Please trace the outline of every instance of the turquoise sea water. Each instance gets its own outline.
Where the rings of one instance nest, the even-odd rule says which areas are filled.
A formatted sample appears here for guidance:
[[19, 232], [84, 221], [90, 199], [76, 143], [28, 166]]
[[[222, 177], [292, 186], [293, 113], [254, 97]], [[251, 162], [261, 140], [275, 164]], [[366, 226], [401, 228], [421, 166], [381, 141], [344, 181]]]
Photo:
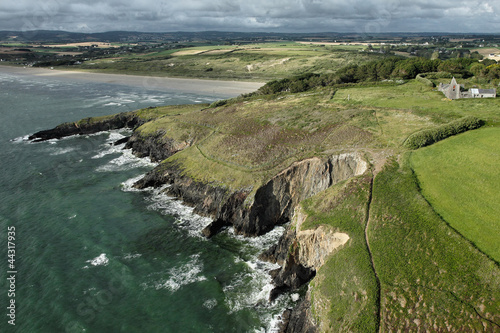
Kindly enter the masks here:
[[[210, 240], [200, 237], [200, 230], [211, 220], [192, 214], [190, 208], [156, 190], [134, 191], [130, 185], [155, 166], [147, 160], [134, 157], [131, 152], [109, 144], [128, 134], [124, 131], [104, 132], [88, 136], [79, 136], [39, 143], [29, 143], [23, 137], [42, 129], [52, 128], [59, 123], [157, 105], [210, 102], [225, 96], [203, 96], [150, 90], [116, 85], [0, 73], [0, 233], [1, 309], [0, 332], [273, 332], [273, 320], [290, 301], [290, 295], [284, 295], [271, 305], [267, 301], [271, 285], [266, 271], [274, 267], [255, 259], [261, 251], [275, 241], [283, 229], [278, 229], [264, 237], [249, 239], [234, 236], [230, 229]], [[15, 227], [15, 296], [9, 295], [8, 229]], [[15, 299], [15, 326], [8, 324], [9, 303]]]

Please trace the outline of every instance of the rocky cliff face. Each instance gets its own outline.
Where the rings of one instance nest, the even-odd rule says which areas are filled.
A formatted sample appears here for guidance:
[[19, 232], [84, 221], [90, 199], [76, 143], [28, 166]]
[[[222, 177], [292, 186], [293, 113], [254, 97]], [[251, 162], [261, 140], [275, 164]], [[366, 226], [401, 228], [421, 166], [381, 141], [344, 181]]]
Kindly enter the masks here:
[[[140, 188], [165, 184], [172, 184], [165, 190], [170, 194], [181, 198], [186, 202], [194, 205], [197, 213], [214, 216], [214, 222], [202, 232], [209, 238], [226, 225], [233, 225], [236, 232], [246, 235], [259, 235], [271, 230], [274, 226], [293, 220], [278, 243], [262, 255], [262, 259], [278, 263], [282, 268], [270, 272], [275, 286], [269, 298], [273, 299], [283, 292], [296, 289], [311, 280], [317, 271], [334, 251], [350, 240], [347, 234], [337, 232], [325, 226], [321, 226], [313, 230], [300, 230], [307, 216], [299, 207], [300, 202], [339, 182], [364, 173], [368, 168], [368, 164], [356, 153], [338, 155], [327, 158], [312, 158], [295, 163], [274, 177], [256, 191], [252, 206], [248, 207], [243, 206], [250, 190], [234, 192], [208, 184], [196, 182], [185, 175], [175, 164], [162, 163], [135, 185]], [[283, 315], [284, 322], [280, 332], [317, 332], [307, 298], [295, 308], [286, 311]]]
[[282, 324], [280, 325], [279, 332], [282, 333], [314, 333], [319, 332], [312, 318], [310, 297], [309, 292], [304, 299], [293, 309], [289, 309], [284, 312], [282, 316]]
[[345, 244], [349, 240], [349, 236], [344, 233], [337, 232], [326, 226], [320, 226], [313, 230], [301, 230], [301, 226], [307, 217], [299, 205], [295, 210], [292, 222], [277, 244], [261, 255], [261, 259], [267, 260], [278, 264], [282, 267], [272, 273], [273, 281], [276, 287], [271, 294], [271, 300], [283, 292], [296, 289], [313, 278], [316, 272], [325, 262], [330, 254]]
[[192, 145], [193, 141], [186, 141], [178, 142], [165, 136], [165, 132], [159, 131], [152, 135], [151, 134], [145, 135], [138, 131], [135, 131], [128, 141], [125, 148], [132, 149], [137, 156], [142, 157], [149, 157], [152, 161], [159, 162], [180, 151]]
[[212, 216], [215, 222], [204, 230], [204, 234], [209, 237], [219, 231], [222, 226], [233, 225], [236, 233], [251, 236], [261, 235], [271, 230], [277, 225], [283, 224], [289, 221], [297, 204], [301, 201], [319, 192], [340, 181], [362, 173], [367, 169], [368, 165], [359, 155], [354, 153], [338, 155], [325, 159], [313, 158], [297, 162], [274, 177], [256, 191], [253, 203], [250, 207], [245, 207], [244, 202], [250, 191], [249, 189], [233, 191], [210, 184], [206, 184], [194, 181], [184, 174], [179, 166], [172, 163], [163, 163], [149, 173], [141, 180], [136, 183], [136, 187], [143, 188], [165, 184], [172, 184], [166, 191], [171, 194], [182, 199], [187, 203], [194, 205], [196, 213]]
[[[312, 230], [301, 230], [301, 226], [308, 217], [298, 205], [294, 212], [291, 223], [277, 244], [261, 255], [261, 259], [277, 263], [283, 267], [271, 272], [275, 286], [269, 298], [273, 299], [283, 292], [296, 289], [308, 282], [315, 276], [316, 272], [326, 261], [331, 254], [349, 241], [349, 235], [334, 231], [331, 227], [320, 226]], [[305, 299], [300, 302], [295, 308], [286, 310], [283, 314], [283, 324], [279, 331], [283, 333], [306, 332], [316, 332], [317, 330], [311, 311], [309, 292]]]
[[336, 155], [326, 159], [312, 158], [297, 162], [274, 177], [256, 192], [254, 202], [250, 210], [248, 221], [234, 224], [237, 232], [252, 235], [259, 235], [272, 230], [274, 226], [290, 221], [294, 209], [299, 202], [312, 196], [341, 181], [363, 173], [368, 167], [367, 163], [356, 153]]

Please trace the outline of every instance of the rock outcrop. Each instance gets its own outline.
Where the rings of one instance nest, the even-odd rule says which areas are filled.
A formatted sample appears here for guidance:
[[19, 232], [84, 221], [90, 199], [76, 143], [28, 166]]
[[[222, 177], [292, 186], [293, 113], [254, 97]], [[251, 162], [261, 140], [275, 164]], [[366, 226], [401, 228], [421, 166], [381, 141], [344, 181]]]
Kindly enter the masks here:
[[192, 145], [193, 141], [186, 141], [178, 142], [165, 135], [165, 132], [159, 131], [153, 134], [144, 135], [139, 131], [135, 131], [126, 144], [125, 148], [132, 149], [137, 156], [142, 157], [148, 157], [155, 162], [159, 162], [180, 151]]
[[307, 217], [307, 216], [298, 205], [293, 216], [292, 222], [278, 243], [261, 255], [261, 259], [276, 263], [283, 267], [271, 273], [276, 288], [271, 292], [270, 298], [273, 299], [283, 292], [296, 289], [313, 278], [317, 270], [323, 265], [330, 254], [343, 245], [349, 240], [349, 236], [345, 233], [337, 232], [326, 226], [320, 226], [312, 230], [301, 230], [301, 226]]
[[[270, 298], [272, 300], [285, 291], [295, 290], [312, 279], [315, 275], [317, 270], [323, 265], [331, 254], [348, 242], [350, 238], [347, 234], [334, 231], [331, 227], [321, 226], [311, 230], [300, 230], [307, 217], [299, 205], [295, 210], [291, 224], [278, 243], [270, 249], [262, 254], [260, 258], [280, 264], [281, 268], [271, 272], [272, 277], [275, 288], [271, 291]], [[294, 308], [286, 310], [283, 314], [283, 322], [280, 332], [315, 332], [317, 331], [311, 311], [309, 295]]]
[[160, 187], [165, 184], [170, 184], [165, 190], [166, 193], [182, 200], [187, 204], [194, 207], [194, 212], [200, 215], [213, 217], [214, 222], [206, 228], [203, 232], [205, 236], [210, 237], [223, 226], [229, 225], [231, 221], [245, 219], [245, 213], [243, 204], [251, 189], [242, 190], [231, 192], [225, 188], [212, 184], [196, 181], [184, 174], [183, 169], [174, 163], [163, 162], [135, 184], [134, 187], [142, 189], [149, 187]]
[[98, 118], [86, 118], [76, 122], [70, 123], [66, 123], [59, 125], [53, 129], [40, 131], [30, 136], [29, 139], [35, 142], [43, 141], [53, 139], [58, 139], [73, 135], [78, 135], [91, 134], [103, 131], [124, 128], [136, 128], [145, 122], [145, 121], [133, 113], [122, 113], [109, 117], [107, 117], [101, 120]]
[[279, 328], [279, 333], [316, 333], [318, 330], [314, 322], [313, 317], [311, 311], [311, 305], [309, 292], [304, 299], [293, 309], [287, 309], [282, 315], [282, 322]]

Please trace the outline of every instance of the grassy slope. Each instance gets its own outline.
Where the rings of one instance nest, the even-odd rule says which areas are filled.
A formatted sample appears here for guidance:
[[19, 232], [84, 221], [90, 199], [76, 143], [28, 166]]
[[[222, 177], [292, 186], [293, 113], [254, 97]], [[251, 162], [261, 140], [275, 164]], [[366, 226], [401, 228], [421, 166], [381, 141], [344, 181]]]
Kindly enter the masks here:
[[408, 110], [412, 115], [425, 117], [437, 123], [442, 123], [468, 115], [472, 115], [484, 120], [489, 124], [496, 125], [500, 125], [500, 115], [498, 111], [500, 107], [500, 99], [462, 99], [451, 101], [447, 100], [442, 93], [437, 91], [436, 88], [430, 88], [415, 81], [411, 81], [408, 83], [394, 87], [351, 88], [339, 90], [335, 95], [332, 101], [348, 106], [356, 107], [363, 106], [379, 108], [391, 108], [404, 110]]
[[366, 209], [370, 194], [371, 175], [354, 178], [336, 185], [303, 202], [302, 209], [308, 216], [301, 229], [311, 229], [321, 225], [326, 225], [345, 233], [349, 234], [350, 239], [346, 245], [332, 255], [320, 269], [311, 284], [311, 296], [314, 307], [314, 314], [321, 324], [321, 331], [338, 332], [374, 332], [378, 326], [378, 306], [377, 302], [378, 288], [370, 263], [370, 259], [364, 235], [366, 220]]
[[417, 175], [424, 195], [437, 212], [455, 229], [469, 239], [482, 250], [498, 262], [500, 262], [500, 157], [500, 128], [487, 128], [463, 134], [413, 152], [411, 156], [411, 163]]
[[424, 331], [498, 331], [500, 327], [500, 268], [450, 228], [434, 211], [420, 194], [416, 178], [408, 166], [399, 166], [397, 162], [392, 162], [375, 178], [369, 234], [375, 266], [381, 282], [381, 330]]
[[[142, 126], [139, 130], [148, 133], [161, 130], [168, 136], [180, 141], [196, 138], [195, 146], [169, 159], [178, 163], [185, 168], [187, 173], [197, 179], [208, 180], [234, 188], [256, 186], [291, 164], [294, 161], [314, 156], [329, 155], [355, 150], [399, 150], [399, 145], [412, 130], [419, 130], [433, 124], [432, 120], [413, 114], [409, 110], [384, 109], [384, 120], [387, 124], [378, 121], [379, 111], [368, 107], [353, 107], [331, 102], [332, 91], [327, 89], [299, 94], [289, 94], [269, 96], [256, 96], [251, 98], [231, 100], [227, 105], [220, 107], [195, 109], [164, 117]], [[205, 161], [215, 165], [212, 169], [201, 167]], [[399, 123], [402, 118], [407, 119], [405, 124]], [[217, 163], [221, 168], [214, 167]]]
[[347, 46], [324, 47], [298, 44], [298, 43], [283, 42], [279, 43], [254, 44], [242, 46], [202, 46], [178, 50], [172, 50], [108, 59], [99, 59], [85, 62], [79, 69], [113, 73], [148, 75], [244, 80], [266, 80], [287, 77], [291, 75], [299, 75], [307, 72], [324, 73], [329, 73], [351, 63], [361, 63], [381, 56], [377, 54], [359, 52], [358, 48]]

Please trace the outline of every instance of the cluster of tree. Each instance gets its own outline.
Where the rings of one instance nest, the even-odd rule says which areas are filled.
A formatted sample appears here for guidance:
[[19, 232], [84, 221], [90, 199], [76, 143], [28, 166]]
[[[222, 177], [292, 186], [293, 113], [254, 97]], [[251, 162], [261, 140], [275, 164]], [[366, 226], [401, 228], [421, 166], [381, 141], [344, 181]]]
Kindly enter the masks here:
[[466, 58], [459, 58], [444, 60], [436, 59], [432, 60], [424, 58], [410, 58], [391, 57], [380, 60], [373, 61], [360, 65], [350, 65], [342, 68], [335, 73], [331, 74], [315, 74], [311, 73], [284, 79], [271, 81], [259, 89], [259, 92], [263, 94], [272, 94], [280, 92], [302, 92], [316, 87], [337, 85], [351, 83], [370, 82], [374, 82], [386, 80], [409, 79], [413, 79], [419, 74], [433, 72], [445, 72], [453, 74], [458, 74], [464, 77], [469, 77], [475, 75], [477, 71], [483, 75], [498, 75], [500, 70], [500, 65], [495, 65], [485, 66], [476, 59]]
[[484, 57], [477, 52], [478, 51], [471, 52], [469, 48], [473, 48], [478, 46], [472, 45], [461, 45], [460, 44], [461, 48], [457, 48], [457, 44], [452, 44], [454, 45], [449, 45], [437, 47], [431, 47], [426, 45], [396, 46], [392, 46], [391, 49], [393, 51], [405, 52], [412, 56], [420, 57], [430, 59], [439, 59], [443, 60], [457, 58], [471, 58], [480, 60]]
[[[493, 80], [500, 79], [500, 64], [497, 64], [494, 60], [488, 61], [488, 63], [486, 60], [481, 63], [476, 63], [470, 66], [470, 72], [476, 77], [481, 80], [485, 80], [485, 81], [489, 82]], [[491, 59], [486, 59], [489, 60]]]

